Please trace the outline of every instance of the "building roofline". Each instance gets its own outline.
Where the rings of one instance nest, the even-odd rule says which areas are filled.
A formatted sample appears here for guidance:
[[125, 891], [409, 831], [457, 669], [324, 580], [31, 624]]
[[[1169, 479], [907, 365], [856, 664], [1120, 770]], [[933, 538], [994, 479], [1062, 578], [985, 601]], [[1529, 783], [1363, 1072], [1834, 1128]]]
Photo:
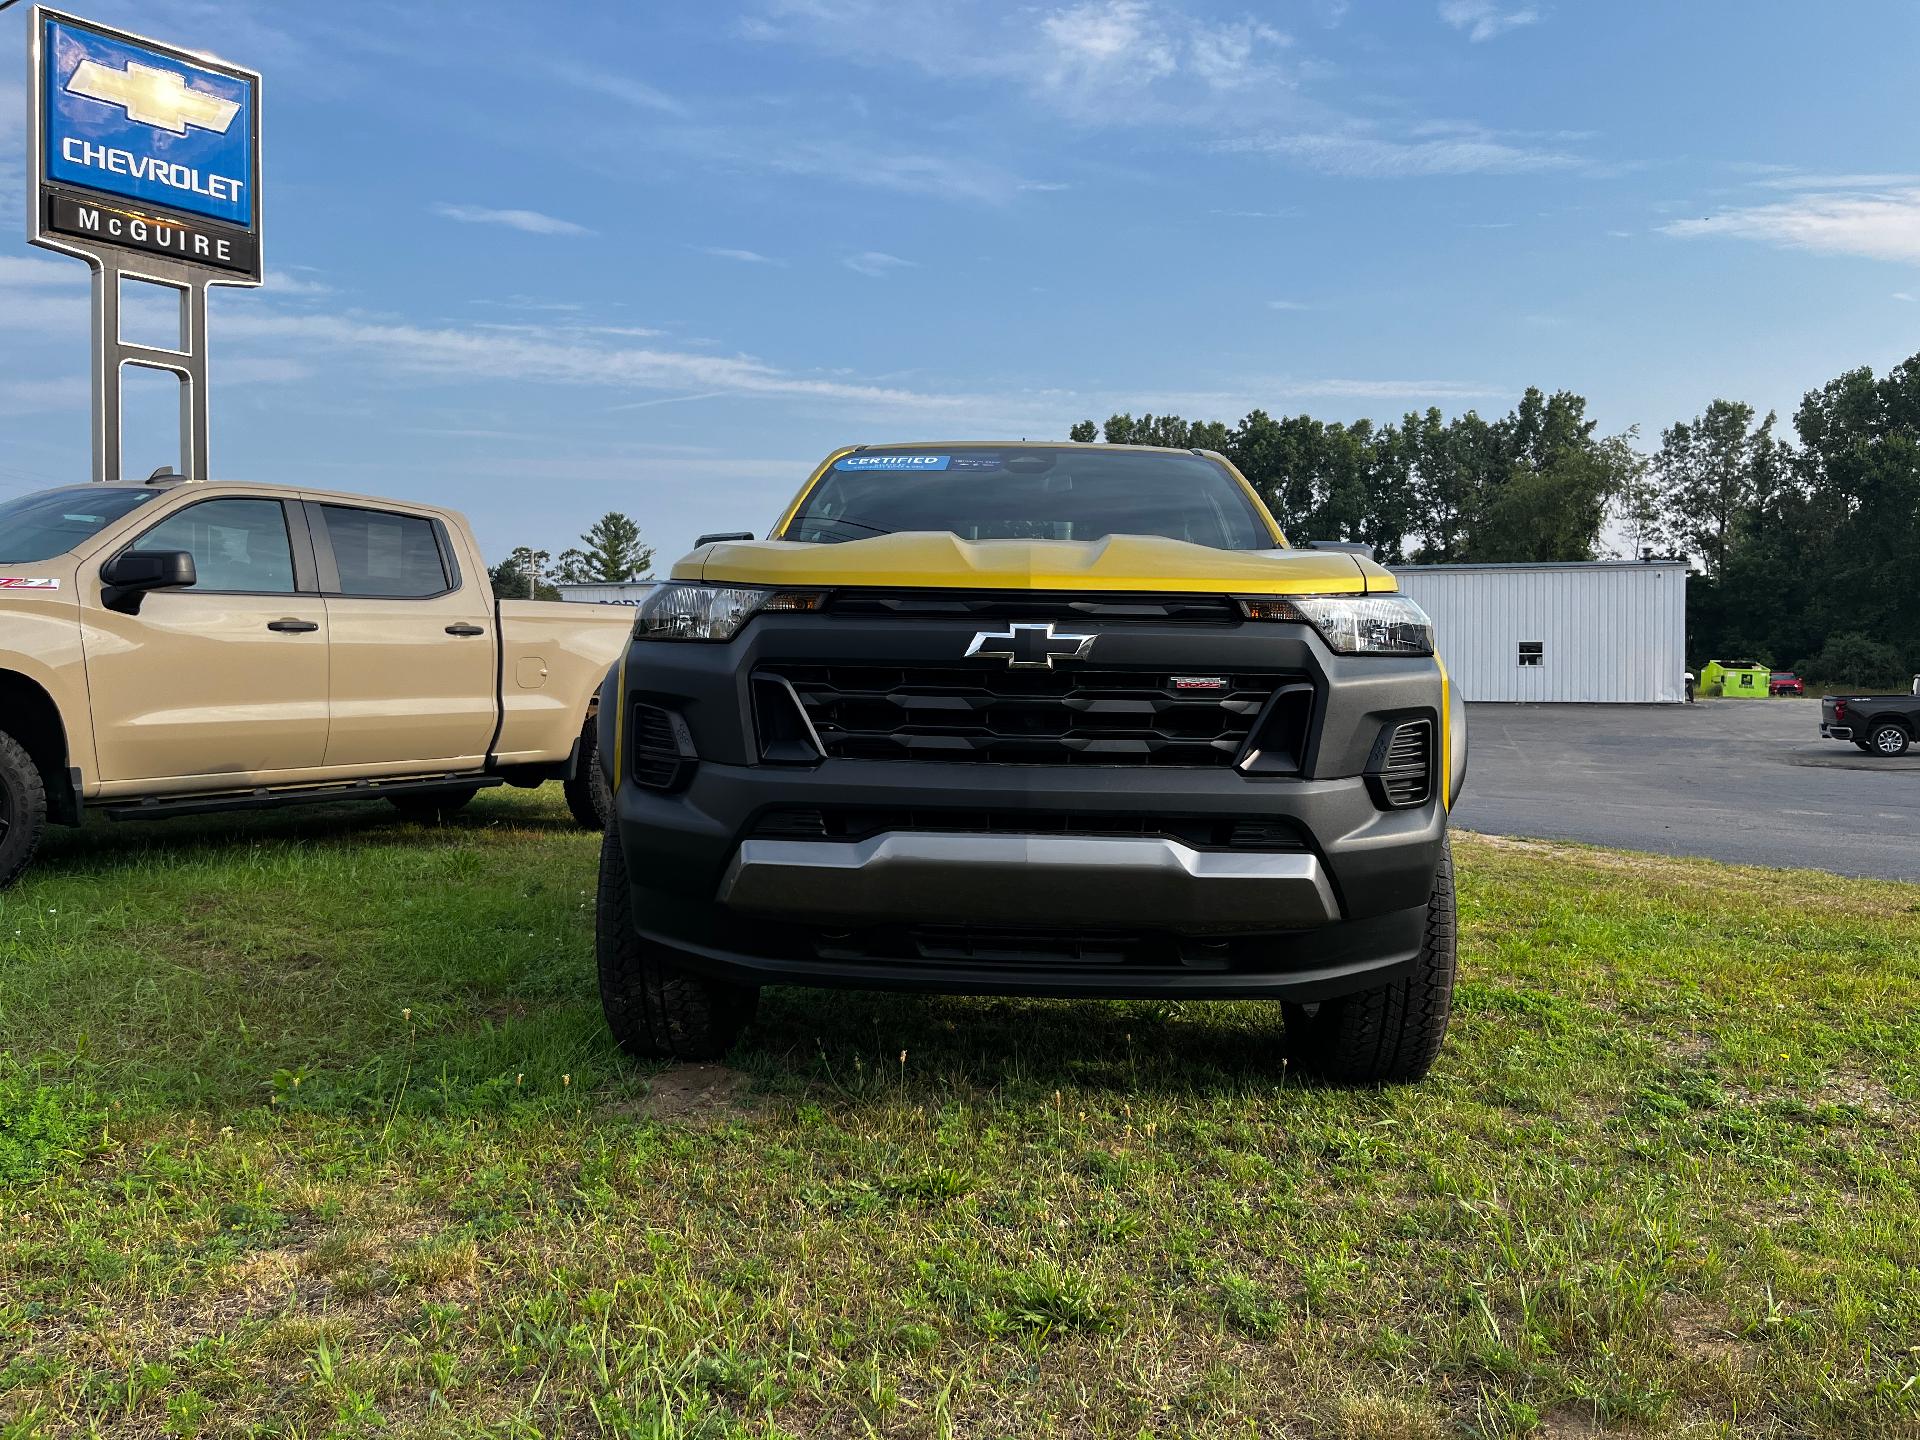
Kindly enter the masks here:
[[1397, 564], [1386, 567], [1395, 574], [1414, 572], [1418, 573], [1576, 571], [1583, 570], [1691, 570], [1690, 561], [1665, 557], [1648, 560], [1619, 560], [1552, 562], [1481, 562], [1426, 564]]

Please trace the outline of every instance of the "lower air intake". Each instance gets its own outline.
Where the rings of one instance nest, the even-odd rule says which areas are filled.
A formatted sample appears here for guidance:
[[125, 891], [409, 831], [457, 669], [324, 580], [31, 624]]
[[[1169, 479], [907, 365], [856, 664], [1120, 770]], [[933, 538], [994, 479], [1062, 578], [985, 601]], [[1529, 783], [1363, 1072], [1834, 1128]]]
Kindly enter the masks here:
[[1400, 722], [1385, 729], [1375, 747], [1368, 778], [1377, 804], [1386, 809], [1414, 808], [1426, 803], [1433, 795], [1433, 722], [1428, 718]]

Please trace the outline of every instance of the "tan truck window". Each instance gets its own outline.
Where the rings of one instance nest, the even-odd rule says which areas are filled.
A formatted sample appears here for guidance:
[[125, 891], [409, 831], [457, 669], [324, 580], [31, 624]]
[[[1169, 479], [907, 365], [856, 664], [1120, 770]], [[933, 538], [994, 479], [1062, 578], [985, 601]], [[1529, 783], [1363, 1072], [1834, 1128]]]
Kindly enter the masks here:
[[399, 598], [418, 598], [440, 594], [451, 588], [432, 521], [424, 518], [342, 506], [322, 506], [342, 595]]
[[292, 554], [282, 503], [275, 501], [229, 497], [197, 503], [177, 512], [141, 536], [131, 547], [138, 550], [187, 551], [193, 555], [198, 573], [196, 591], [268, 594], [295, 594]]

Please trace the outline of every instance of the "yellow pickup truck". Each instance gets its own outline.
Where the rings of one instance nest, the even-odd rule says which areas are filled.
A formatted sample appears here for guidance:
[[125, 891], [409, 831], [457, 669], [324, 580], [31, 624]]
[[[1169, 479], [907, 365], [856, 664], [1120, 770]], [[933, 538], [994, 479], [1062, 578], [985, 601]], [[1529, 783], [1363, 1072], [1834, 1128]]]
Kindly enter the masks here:
[[419, 504], [268, 485], [155, 479], [144, 483], [78, 484], [0, 501], [0, 887], [28, 865], [48, 823], [77, 824], [87, 811], [127, 820], [340, 799], [383, 797], [407, 812], [429, 816], [458, 808], [482, 786], [564, 780], [571, 809], [584, 825], [599, 826], [591, 720], [601, 682], [622, 650], [633, 619], [628, 608], [496, 601], [472, 530], [457, 512]]
[[614, 793], [599, 879], [598, 960], [606, 1019], [619, 1043], [640, 1056], [713, 1056], [729, 1047], [769, 982], [940, 991], [1278, 1001], [1291, 1064], [1350, 1084], [1416, 1080], [1432, 1065], [1447, 1026], [1455, 964], [1454, 895], [1446, 823], [1466, 770], [1465, 709], [1435, 652], [1432, 624], [1387, 570], [1353, 547], [1293, 548], [1235, 467], [1218, 454], [1118, 446], [1016, 443], [854, 447], [828, 456], [766, 538], [710, 536], [642, 601], [628, 654], [603, 691], [600, 750]]

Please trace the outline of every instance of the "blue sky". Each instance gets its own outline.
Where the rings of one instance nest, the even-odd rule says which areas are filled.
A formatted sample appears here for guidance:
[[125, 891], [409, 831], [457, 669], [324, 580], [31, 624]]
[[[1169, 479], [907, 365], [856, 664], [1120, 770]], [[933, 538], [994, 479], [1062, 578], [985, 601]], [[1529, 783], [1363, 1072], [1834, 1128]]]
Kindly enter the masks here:
[[[1656, 431], [1722, 395], [1789, 412], [1803, 391], [1851, 365], [1888, 366], [1920, 348], [1920, 7], [1897, 4], [1301, 0], [1258, 6], [1124, 0], [1006, 5], [877, 0], [373, 6], [102, 0], [84, 13], [264, 71], [268, 287], [215, 297], [214, 460], [218, 474], [434, 499], [468, 511], [492, 557], [523, 541], [558, 549], [607, 508], [632, 512], [668, 561], [704, 529], [764, 528], [819, 455], [846, 441], [1063, 435], [1072, 420], [1143, 408], [1233, 420], [1254, 406], [1344, 420], [1427, 407], [1503, 413], [1527, 383], [1581, 390], [1606, 429]], [[84, 265], [27, 247], [17, 227], [0, 248], [0, 495], [86, 474]], [[22, 214], [22, 61], [0, 62], [0, 208]], [[149, 390], [133, 411], [139, 464], [172, 458]], [[0, 17], [7, 46], [24, 44], [23, 6]]]

